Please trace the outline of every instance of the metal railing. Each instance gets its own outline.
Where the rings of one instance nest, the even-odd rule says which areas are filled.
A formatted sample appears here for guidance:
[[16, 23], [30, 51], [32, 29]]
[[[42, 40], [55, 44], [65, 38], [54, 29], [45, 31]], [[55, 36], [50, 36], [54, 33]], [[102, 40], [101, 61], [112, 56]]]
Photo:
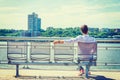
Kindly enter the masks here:
[[[98, 45], [98, 54], [97, 58], [98, 56], [97, 65], [100, 66], [118, 66], [120, 70], [120, 61], [119, 57], [120, 53], [120, 47], [119, 43], [120, 45], [120, 40], [115, 39], [109, 40], [109, 39], [107, 40], [97, 40], [98, 44], [103, 43], [109, 43], [109, 45]], [[63, 39], [70, 39], [68, 38], [57, 38], [53, 37], [55, 38], [43, 37], [36, 38], [32, 37], [34, 38], [28, 37], [0, 37], [0, 56], [1, 54], [0, 60], [0, 64], [6, 64], [8, 63], [7, 58], [7, 41], [17, 41], [32, 42], [51, 42], [50, 49], [51, 49], [50, 56], [51, 60], [53, 59], [52, 56], [54, 48], [53, 48], [54, 46], [52, 42], [52, 41], [58, 39], [56, 40], [60, 39], [58, 40]], [[76, 55], [77, 51], [77, 46], [78, 45], [74, 44], [75, 53], [74, 53], [76, 57], [75, 56], [74, 61], [76, 60], [77, 54]], [[30, 46], [29, 44], [25, 46]], [[112, 45], [112, 44], [116, 44], [117, 45]]]

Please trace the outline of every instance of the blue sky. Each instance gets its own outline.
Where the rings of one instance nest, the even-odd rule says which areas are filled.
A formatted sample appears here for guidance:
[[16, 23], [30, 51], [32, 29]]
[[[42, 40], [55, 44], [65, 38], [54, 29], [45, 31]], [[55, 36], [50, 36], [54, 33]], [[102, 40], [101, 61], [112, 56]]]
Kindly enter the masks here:
[[42, 20], [42, 29], [46, 29], [47, 27], [52, 26], [56, 28], [58, 28], [63, 27], [61, 28], [72, 27], [81, 26], [82, 24], [86, 24], [91, 27], [102, 28], [120, 28], [120, 0], [0, 0], [0, 29], [4, 29], [2, 28], [9, 29], [21, 29], [26, 30], [28, 25], [27, 24], [27, 20], [28, 14], [32, 14], [32, 12], [33, 12], [37, 13]]

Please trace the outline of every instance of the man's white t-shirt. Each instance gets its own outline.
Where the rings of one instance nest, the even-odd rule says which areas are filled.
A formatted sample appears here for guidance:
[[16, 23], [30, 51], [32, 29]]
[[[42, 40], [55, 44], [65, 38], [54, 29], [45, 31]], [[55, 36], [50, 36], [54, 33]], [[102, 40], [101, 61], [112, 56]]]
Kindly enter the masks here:
[[[80, 35], [75, 38], [70, 39], [66, 40], [64, 40], [65, 43], [69, 43], [82, 42], [89, 43], [96, 42], [96, 39], [93, 37], [88, 36], [90, 35]], [[90, 58], [94, 57], [91, 55], [83, 55], [78, 57], [87, 58], [89, 57]], [[87, 50], [84, 50], [84, 54], [86, 54], [86, 53], [88, 54], [90, 53], [87, 53]], [[81, 54], [81, 52], [78, 53]], [[80, 47], [79, 46], [79, 48], [80, 48]], [[92, 50], [92, 49], [91, 48], [91, 50]], [[80, 49], [80, 51], [81, 51], [81, 50]], [[83, 54], [83, 53], [82, 52], [82, 54]]]
[[95, 38], [88, 35], [80, 35], [75, 38], [70, 39], [66, 40], [64, 40], [65, 43], [69, 43], [80, 42], [96, 42], [96, 39]]

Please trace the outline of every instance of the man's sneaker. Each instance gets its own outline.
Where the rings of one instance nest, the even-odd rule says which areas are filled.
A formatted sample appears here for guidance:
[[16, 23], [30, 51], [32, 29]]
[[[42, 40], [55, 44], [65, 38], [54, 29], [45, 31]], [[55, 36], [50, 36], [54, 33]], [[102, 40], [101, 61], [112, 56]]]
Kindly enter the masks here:
[[82, 76], [84, 73], [84, 69], [81, 69], [79, 75], [80, 76]]
[[88, 74], [91, 75], [91, 72], [89, 70]]

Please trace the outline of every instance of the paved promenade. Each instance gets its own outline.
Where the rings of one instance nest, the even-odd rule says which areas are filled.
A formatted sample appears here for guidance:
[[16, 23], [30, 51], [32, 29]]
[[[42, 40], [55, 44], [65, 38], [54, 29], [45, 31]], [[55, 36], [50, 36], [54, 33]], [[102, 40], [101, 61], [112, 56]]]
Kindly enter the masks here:
[[120, 73], [119, 71], [115, 72], [117, 71], [109, 71], [111, 72], [107, 71], [98, 71], [100, 72], [96, 71], [91, 71], [92, 74], [91, 74], [89, 79], [86, 79], [83, 74], [83, 76], [78, 76], [78, 71], [69, 71], [53, 70], [41, 70], [25, 69], [20, 69], [20, 75], [22, 75], [18, 78], [15, 78], [15, 69], [0, 69], [0, 80], [120, 80]]

